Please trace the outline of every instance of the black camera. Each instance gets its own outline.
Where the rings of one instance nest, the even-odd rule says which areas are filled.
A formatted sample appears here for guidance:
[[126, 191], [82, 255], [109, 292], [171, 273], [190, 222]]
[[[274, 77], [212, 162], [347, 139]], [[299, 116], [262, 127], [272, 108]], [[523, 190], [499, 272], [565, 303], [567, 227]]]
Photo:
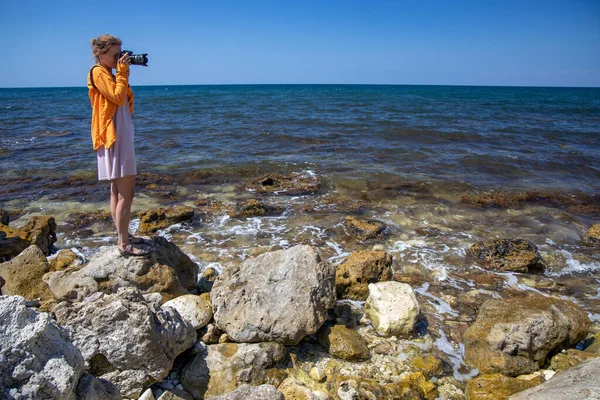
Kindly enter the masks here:
[[119, 58], [123, 57], [126, 54], [128, 54], [131, 62], [131, 65], [138, 65], [147, 66], [148, 60], [147, 53], [141, 54], [133, 54], [133, 52], [129, 50], [124, 50], [120, 53]]

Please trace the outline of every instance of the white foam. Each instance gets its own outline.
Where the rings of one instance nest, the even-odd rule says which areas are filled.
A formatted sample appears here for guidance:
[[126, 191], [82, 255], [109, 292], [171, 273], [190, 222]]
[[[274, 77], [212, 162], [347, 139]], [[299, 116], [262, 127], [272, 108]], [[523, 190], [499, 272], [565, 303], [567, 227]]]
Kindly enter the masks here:
[[595, 272], [600, 270], [600, 262], [581, 263], [579, 260], [574, 259], [572, 254], [566, 250], [558, 250], [564, 256], [567, 267], [560, 270], [561, 271], [549, 272], [545, 273], [546, 276], [560, 276], [573, 274], [580, 273], [584, 273]]
[[438, 314], [449, 314], [453, 316], [459, 316], [458, 312], [454, 311], [450, 305], [446, 302], [440, 298], [432, 294], [427, 292], [427, 290], [429, 287], [429, 283], [425, 282], [420, 288], [413, 290], [416, 292], [424, 296], [436, 300], [437, 304], [431, 301], [427, 302], [432, 305], [435, 309]]
[[480, 372], [476, 369], [471, 369], [468, 373], [464, 374], [459, 371], [463, 367], [467, 367], [463, 360], [464, 356], [464, 345], [461, 343], [458, 344], [458, 349], [451, 344], [442, 329], [438, 329], [440, 337], [434, 341], [434, 346], [447, 355], [452, 363], [454, 378], [459, 381], [464, 381], [472, 378]]

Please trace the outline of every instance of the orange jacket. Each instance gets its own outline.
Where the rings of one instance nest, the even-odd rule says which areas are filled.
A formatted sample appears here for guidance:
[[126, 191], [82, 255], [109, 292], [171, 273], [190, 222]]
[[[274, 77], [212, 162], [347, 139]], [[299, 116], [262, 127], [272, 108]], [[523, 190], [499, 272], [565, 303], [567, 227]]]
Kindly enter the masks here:
[[[110, 148], [116, 140], [116, 132], [113, 118], [116, 112], [118, 106], [126, 106], [128, 99], [130, 111], [133, 115], [134, 109], [134, 96], [128, 82], [129, 72], [129, 66], [119, 62], [117, 66], [116, 83], [110, 71], [101, 66], [97, 66], [93, 68], [88, 75], [88, 95], [90, 99], [92, 108], [92, 114], [91, 133], [94, 151], [103, 145], [106, 149]], [[93, 77], [93, 85], [91, 80]]]

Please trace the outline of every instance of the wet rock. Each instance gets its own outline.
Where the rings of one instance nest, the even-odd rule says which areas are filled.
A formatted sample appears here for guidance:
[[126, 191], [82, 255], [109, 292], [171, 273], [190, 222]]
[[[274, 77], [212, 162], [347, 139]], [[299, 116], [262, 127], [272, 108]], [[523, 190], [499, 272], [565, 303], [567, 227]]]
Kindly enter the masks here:
[[283, 395], [285, 399], [304, 400], [329, 400], [330, 398], [327, 394], [322, 391], [318, 390], [314, 391], [308, 388], [303, 382], [296, 379], [292, 377], [289, 377], [282, 382], [278, 388], [278, 389]]
[[348, 376], [342, 375], [337, 377], [335, 385], [337, 389], [335, 394], [342, 400], [367, 399], [391, 399], [414, 400], [420, 400], [424, 397], [421, 397], [419, 391], [414, 389], [409, 382], [405, 381], [394, 383], [383, 383], [370, 379], [354, 376]]
[[28, 247], [31, 245], [27, 240], [23, 239], [19, 236], [7, 237], [6, 232], [0, 232], [0, 261], [7, 261], [17, 256]]
[[555, 355], [551, 360], [551, 366], [554, 371], [558, 372], [572, 367], [581, 363], [586, 360], [600, 356], [589, 352], [586, 352], [575, 349], [568, 349], [564, 351]]
[[600, 372], [600, 358], [594, 358], [594, 359], [586, 361], [576, 366], [555, 374], [552, 378], [542, 384], [515, 394], [508, 398], [511, 400], [600, 400], [600, 379], [598, 379]]
[[228, 394], [206, 398], [206, 400], [285, 400], [283, 394], [272, 385], [267, 385], [253, 386], [244, 384]]
[[596, 246], [600, 245], [600, 224], [596, 224], [591, 227], [588, 230], [584, 235], [582, 239], [583, 244], [592, 246]]
[[418, 371], [423, 373], [425, 377], [429, 378], [437, 376], [441, 376], [444, 372], [443, 366], [443, 361], [439, 358], [431, 354], [426, 354], [424, 355], [420, 355], [411, 361], [411, 366]]
[[342, 325], [334, 325], [333, 327], [325, 326], [320, 329], [318, 333], [318, 342], [333, 356], [342, 359], [352, 361], [357, 361], [366, 360], [370, 358], [369, 350], [365, 339], [357, 332]]
[[51, 251], [52, 245], [57, 241], [56, 232], [56, 223], [53, 217], [43, 216], [37, 216], [31, 218], [26, 225], [21, 228], [17, 229], [9, 227], [3, 224], [0, 224], [0, 231], [6, 233], [6, 239], [18, 237], [31, 244], [38, 246], [45, 255], [49, 255]]
[[533, 382], [505, 376], [500, 374], [491, 374], [487, 375], [482, 375], [473, 379], [467, 383], [466, 390], [466, 395], [469, 400], [507, 400], [511, 395], [529, 388], [536, 386], [537, 384]]
[[263, 254], [255, 258], [248, 259], [239, 265], [226, 268], [216, 280], [211, 292], [214, 319], [218, 327], [227, 333], [232, 340], [238, 342], [251, 342], [272, 341], [284, 344], [294, 345], [306, 336], [316, 332], [327, 318], [328, 310], [335, 306], [335, 266], [321, 260], [313, 247], [301, 245], [288, 249]]
[[283, 345], [271, 342], [253, 344], [241, 343], [229, 343], [209, 345], [205, 352], [199, 353], [189, 365], [183, 370], [182, 379], [183, 388], [196, 398], [204, 398], [226, 394], [234, 390], [239, 386], [243, 384], [259, 385], [266, 382], [266, 369], [274, 366], [284, 358], [286, 351]]
[[208, 267], [204, 272], [197, 285], [198, 293], [207, 293], [211, 291], [213, 286], [214, 282], [218, 276], [217, 272], [214, 268]]
[[117, 386], [123, 397], [139, 397], [143, 388], [164, 378], [172, 368], [175, 357], [187, 349], [192, 347], [196, 339], [196, 333], [192, 326], [170, 309], [162, 309], [151, 303], [147, 303], [139, 292], [131, 288], [122, 288], [116, 294], [106, 295], [100, 294], [81, 303], [73, 303], [63, 302], [56, 306], [53, 311], [59, 324], [71, 329], [74, 344], [80, 349], [86, 362], [88, 371], [97, 377], [108, 380]]
[[377, 333], [383, 336], [407, 336], [412, 333], [420, 312], [420, 308], [415, 295], [412, 289], [409, 285], [398, 282], [391, 281], [369, 284], [369, 296], [364, 307], [365, 311], [365, 315], [371, 322]]
[[278, 215], [282, 214], [285, 210], [285, 208], [273, 205], [266, 204], [258, 200], [254, 199], [251, 199], [242, 204], [238, 204], [233, 210], [227, 212], [230, 217], [235, 218], [248, 218], [253, 217], [274, 215]]
[[383, 222], [375, 220], [369, 219], [361, 219], [351, 216], [346, 216], [344, 223], [345, 226], [351, 234], [359, 238], [364, 240], [377, 239], [382, 237], [386, 228], [386, 226]]
[[0, 397], [4, 399], [74, 399], [78, 382], [84, 371], [84, 362], [81, 352], [70, 342], [68, 333], [63, 329], [46, 313], [41, 313], [27, 308], [24, 299], [18, 296], [0, 296], [0, 366]]
[[587, 336], [590, 324], [587, 314], [573, 302], [535, 294], [524, 298], [516, 298], [505, 300], [488, 300], [482, 306], [474, 324], [467, 329], [464, 336], [465, 342], [465, 362], [487, 374], [499, 373], [509, 376], [515, 376], [534, 372], [545, 363], [548, 355], [567, 348], [573, 347]]
[[246, 185], [247, 190], [262, 194], [306, 195], [316, 192], [320, 186], [320, 182], [317, 177], [307, 174], [294, 173], [289, 175], [271, 174], [267, 174], [253, 180]]
[[197, 330], [205, 326], [212, 318], [212, 311], [210, 302], [206, 301], [204, 297], [191, 294], [187, 294], [168, 301], [163, 304], [163, 308], [170, 307], [178, 311], [182, 318], [188, 322]]
[[72, 268], [76, 268], [80, 265], [80, 261], [79, 257], [76, 253], [69, 249], [63, 249], [58, 252], [56, 256], [50, 260], [51, 270], [55, 271], [60, 270], [66, 270]]
[[156, 400], [194, 400], [192, 395], [183, 390], [177, 389], [169, 389], [171, 390], [167, 390]]
[[186, 289], [195, 289], [198, 266], [193, 262], [174, 244], [161, 237], [153, 237], [152, 242], [153, 252], [147, 257], [133, 257], [125, 258], [120, 255], [116, 246], [106, 247], [95, 255], [88, 264], [76, 271], [59, 271], [48, 273], [44, 278], [57, 299], [76, 299], [80, 301], [95, 292], [100, 291], [107, 293], [115, 293], [119, 287], [135, 287], [144, 293], [161, 293], [165, 301], [187, 293]]
[[591, 343], [584, 351], [589, 353], [596, 354], [600, 356], [600, 331], [593, 336], [593, 340]]
[[8, 211], [4, 210], [5, 209], [0, 209], [0, 224], [8, 226], [9, 224], [9, 215]]
[[171, 208], [164, 207], [153, 210], [149, 210], [138, 213], [138, 216], [140, 220], [140, 226], [138, 231], [142, 234], [150, 234], [155, 232], [160, 229], [163, 229], [174, 224], [190, 220], [194, 217], [194, 209], [191, 207], [182, 205], [178, 205]]
[[45, 300], [53, 300], [54, 297], [47, 284], [42, 281], [43, 277], [50, 269], [50, 264], [47, 263], [45, 256], [37, 246], [31, 245], [19, 255], [11, 260], [0, 264], [0, 275], [4, 278], [6, 282], [1, 292], [6, 295], [16, 295], [21, 296], [28, 300], [38, 299]]
[[336, 291], [338, 299], [350, 299], [363, 301], [367, 299], [369, 293], [368, 284], [390, 280], [392, 276], [392, 257], [383, 251], [358, 251], [351, 254], [343, 263], [338, 266], [336, 273]]
[[78, 400], [121, 400], [122, 397], [117, 387], [107, 380], [97, 378], [91, 374], [85, 373], [79, 381], [76, 392]]
[[509, 271], [526, 273], [529, 272], [544, 272], [545, 264], [536, 246], [526, 240], [519, 239], [515, 240], [505, 239], [498, 239], [478, 242], [470, 246], [467, 252], [468, 256], [480, 262], [485, 268], [497, 271]]
[[66, 223], [79, 228], [86, 228], [96, 223], [108, 223], [112, 222], [112, 217], [110, 211], [100, 210], [94, 210], [96, 211], [84, 212], [78, 212], [70, 213], [66, 219]]

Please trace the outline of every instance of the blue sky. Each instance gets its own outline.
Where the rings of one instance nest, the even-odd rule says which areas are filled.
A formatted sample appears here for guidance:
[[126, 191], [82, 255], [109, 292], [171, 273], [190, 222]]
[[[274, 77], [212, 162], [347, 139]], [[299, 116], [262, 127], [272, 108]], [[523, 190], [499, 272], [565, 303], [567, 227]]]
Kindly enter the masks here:
[[93, 63], [89, 43], [92, 37], [107, 33], [121, 37], [127, 50], [149, 53], [149, 68], [132, 66], [131, 85], [306, 83], [493, 85], [526, 86], [600, 86], [600, 0], [569, 0], [559, 1], [513, 0], [329, 1], [296, 0], [262, 1], [160, 1], [116, 2], [3, 0], [0, 10], [0, 35], [4, 39], [0, 59], [0, 87], [85, 86], [87, 72]]

